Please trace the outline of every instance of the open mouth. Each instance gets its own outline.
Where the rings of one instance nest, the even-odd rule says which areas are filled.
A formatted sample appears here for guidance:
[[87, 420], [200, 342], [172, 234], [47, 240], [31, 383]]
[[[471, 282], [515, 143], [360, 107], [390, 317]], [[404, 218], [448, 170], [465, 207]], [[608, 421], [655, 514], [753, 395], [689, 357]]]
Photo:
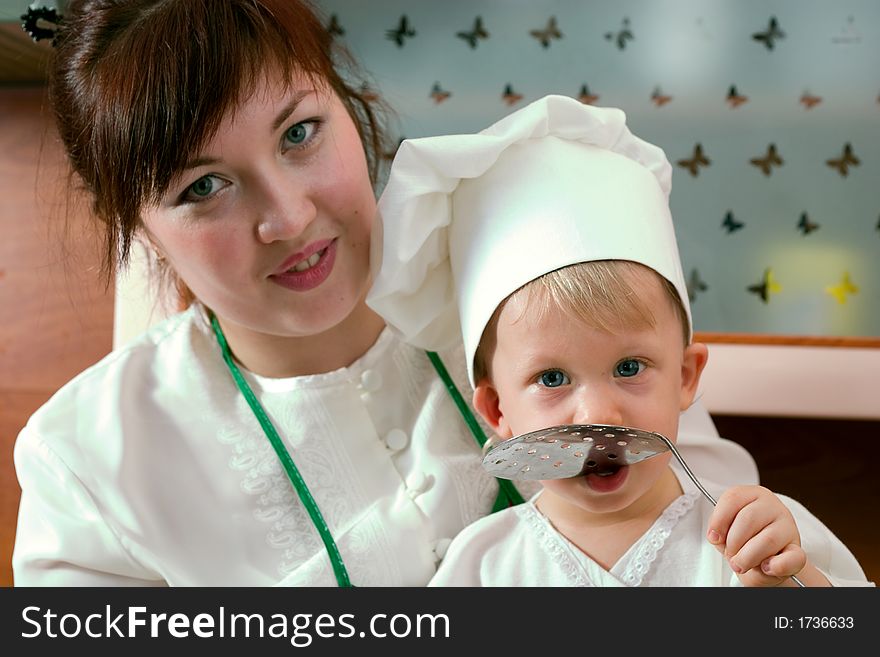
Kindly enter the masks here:
[[599, 464], [594, 462], [591, 468], [591, 461], [587, 461], [584, 473], [585, 479], [590, 488], [598, 492], [610, 492], [616, 490], [622, 486], [627, 477], [629, 466], [606, 463]]
[[327, 252], [327, 247], [324, 248], [309, 257], [296, 263], [294, 266], [289, 269], [284, 273], [299, 273], [312, 268], [317, 265], [320, 260]]

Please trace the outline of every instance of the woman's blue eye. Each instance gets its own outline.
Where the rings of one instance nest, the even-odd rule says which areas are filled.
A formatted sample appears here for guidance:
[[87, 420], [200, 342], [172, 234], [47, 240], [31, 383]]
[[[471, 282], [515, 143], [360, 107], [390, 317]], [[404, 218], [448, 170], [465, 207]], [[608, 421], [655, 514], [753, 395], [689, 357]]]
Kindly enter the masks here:
[[635, 359], [626, 359], [617, 364], [616, 369], [616, 375], [623, 377], [632, 377], [641, 372], [644, 368], [644, 363], [641, 362]]
[[558, 387], [569, 383], [569, 379], [565, 373], [559, 370], [550, 370], [540, 374], [539, 381], [542, 386], [551, 388]]
[[287, 141], [295, 145], [303, 144], [309, 136], [310, 128], [310, 124], [304, 123], [297, 123], [288, 128], [285, 134], [285, 137]]
[[198, 197], [205, 197], [211, 194], [214, 190], [213, 176], [204, 176], [196, 181], [190, 186], [188, 191]]

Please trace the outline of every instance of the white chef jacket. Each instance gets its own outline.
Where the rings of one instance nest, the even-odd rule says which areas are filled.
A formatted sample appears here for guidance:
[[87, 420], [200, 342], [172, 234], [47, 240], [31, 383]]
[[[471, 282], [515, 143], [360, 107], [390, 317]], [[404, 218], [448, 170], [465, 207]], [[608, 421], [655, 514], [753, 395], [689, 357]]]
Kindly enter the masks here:
[[[227, 369], [204, 309], [197, 305], [161, 323], [74, 378], [33, 415], [16, 441], [14, 460], [22, 492], [13, 562], [15, 585], [153, 585], [196, 586], [337, 585], [325, 547], [257, 421]], [[498, 490], [496, 481], [483, 472], [478, 446], [424, 352], [401, 342], [387, 328], [368, 352], [348, 367], [322, 374], [273, 380], [242, 371], [266, 410], [324, 516], [354, 585], [419, 586], [427, 584], [450, 541], [461, 529], [490, 511]], [[731, 481], [757, 481], [755, 463], [740, 445], [718, 438], [703, 408], [685, 414], [679, 446], [694, 468]], [[470, 395], [461, 347], [441, 357], [467, 400]], [[521, 487], [527, 496], [538, 489]]]
[[[647, 531], [607, 570], [579, 549], [557, 530], [535, 505], [539, 493], [525, 503], [485, 517], [460, 532], [450, 546], [443, 562], [429, 586], [536, 586], [553, 587], [581, 586], [622, 587], [727, 587], [743, 586], [722, 554], [705, 538], [713, 506], [681, 471], [672, 465], [684, 492], [670, 504]], [[794, 499], [778, 495], [794, 516], [801, 538], [801, 544], [813, 565], [823, 572], [834, 586], [871, 586], [854, 556], [826, 526]], [[701, 478], [701, 483], [717, 500], [725, 487]]]

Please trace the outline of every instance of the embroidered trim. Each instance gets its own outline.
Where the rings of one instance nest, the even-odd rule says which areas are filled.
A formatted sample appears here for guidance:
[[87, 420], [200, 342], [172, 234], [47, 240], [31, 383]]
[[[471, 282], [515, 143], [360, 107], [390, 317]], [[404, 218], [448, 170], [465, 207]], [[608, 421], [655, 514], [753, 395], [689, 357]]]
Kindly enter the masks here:
[[519, 518], [525, 522], [534, 533], [548, 555], [560, 568], [571, 586], [584, 587], [593, 587], [594, 583], [586, 576], [581, 566], [571, 553], [569, 546], [565, 544], [559, 533], [551, 526], [549, 522], [537, 509], [534, 505], [533, 499], [515, 507], [515, 512]]
[[626, 586], [637, 587], [641, 585], [651, 566], [681, 518], [691, 510], [701, 494], [697, 491], [692, 491], [679, 497], [669, 505], [649, 530], [639, 541], [626, 569], [620, 579]]

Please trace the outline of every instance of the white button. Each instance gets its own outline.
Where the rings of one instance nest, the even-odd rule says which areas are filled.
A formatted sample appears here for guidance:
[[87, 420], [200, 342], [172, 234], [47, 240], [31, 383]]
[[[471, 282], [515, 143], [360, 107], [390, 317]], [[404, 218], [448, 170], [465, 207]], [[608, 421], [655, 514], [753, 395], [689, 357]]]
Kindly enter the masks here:
[[412, 497], [414, 497], [428, 490], [431, 486], [431, 478], [423, 472], [416, 472], [409, 475], [406, 480], [406, 487]]
[[400, 429], [392, 429], [385, 437], [385, 443], [388, 448], [393, 451], [398, 451], [404, 449], [407, 445], [409, 439], [407, 433]]
[[442, 560], [445, 556], [450, 544], [452, 542], [450, 538], [441, 538], [436, 541], [433, 547], [433, 551], [437, 561]]
[[360, 385], [364, 391], [370, 392], [378, 390], [382, 384], [382, 378], [380, 373], [374, 370], [369, 369], [362, 372]]

